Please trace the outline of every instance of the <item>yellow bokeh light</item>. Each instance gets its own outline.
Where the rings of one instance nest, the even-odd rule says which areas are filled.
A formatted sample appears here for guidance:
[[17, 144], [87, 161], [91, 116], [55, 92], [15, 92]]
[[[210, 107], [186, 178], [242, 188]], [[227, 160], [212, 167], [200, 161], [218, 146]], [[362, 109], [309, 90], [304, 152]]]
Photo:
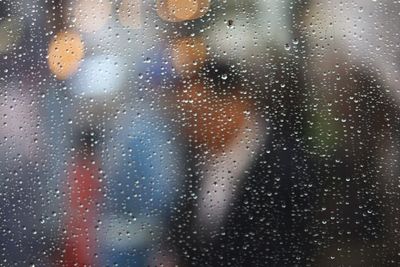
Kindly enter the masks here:
[[210, 4], [210, 0], [157, 0], [157, 13], [163, 20], [171, 22], [179, 22], [187, 20], [191, 20], [199, 18], [206, 14], [209, 8]]
[[138, 0], [123, 0], [119, 8], [119, 14], [118, 12], [120, 22], [123, 26], [128, 27], [133, 29], [137, 29], [141, 28], [142, 24], [141, 18], [140, 7], [140, 1]]
[[49, 46], [48, 55], [48, 64], [50, 69], [52, 73], [56, 75], [56, 78], [62, 80], [66, 79], [76, 72], [78, 69], [81, 61], [84, 56], [84, 45], [82, 40], [79, 34], [72, 32], [63, 32], [57, 34], [54, 39], [50, 42]]

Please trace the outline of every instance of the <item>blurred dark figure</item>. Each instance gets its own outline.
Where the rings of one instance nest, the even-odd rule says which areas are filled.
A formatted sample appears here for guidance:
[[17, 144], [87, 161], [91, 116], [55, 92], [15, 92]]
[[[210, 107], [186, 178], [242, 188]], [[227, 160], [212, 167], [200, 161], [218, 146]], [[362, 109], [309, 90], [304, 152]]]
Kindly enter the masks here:
[[[300, 134], [302, 125], [297, 120], [303, 114], [300, 110], [302, 83], [298, 75], [296, 60], [285, 58], [286, 62], [275, 62], [277, 76], [268, 91], [271, 95], [264, 98], [251, 89], [258, 86], [248, 82], [239, 75], [228, 65], [211, 63], [205, 67], [200, 78], [185, 84], [196, 85], [182, 89], [186, 94], [187, 106], [183, 105], [185, 118], [189, 117], [188, 130], [188, 169], [185, 194], [180, 197], [183, 201], [179, 205], [176, 219], [173, 223], [172, 239], [184, 266], [259, 266], [272, 265], [283, 266], [308, 263], [311, 246], [309, 224], [312, 220], [312, 209], [316, 200], [312, 193], [313, 189], [312, 179], [307, 167]], [[270, 96], [280, 98], [279, 105], [270, 101]], [[227, 105], [218, 106], [219, 101]], [[286, 84], [283, 91], [281, 84]]]
[[400, 148], [398, 131], [399, 123], [399, 72], [399, 37], [398, 33], [400, 5], [395, 1], [356, 1], [347, 2], [327, 1], [309, 1], [308, 6], [300, 12], [297, 28], [303, 37], [305, 51], [304, 74], [309, 94], [305, 136], [307, 140], [307, 150], [314, 166], [315, 180], [318, 185], [319, 204], [315, 209], [316, 216], [314, 221], [315, 241], [314, 259], [316, 265], [350, 266], [398, 266], [399, 260], [398, 231], [398, 207], [399, 201], [398, 178], [400, 174], [397, 162]]

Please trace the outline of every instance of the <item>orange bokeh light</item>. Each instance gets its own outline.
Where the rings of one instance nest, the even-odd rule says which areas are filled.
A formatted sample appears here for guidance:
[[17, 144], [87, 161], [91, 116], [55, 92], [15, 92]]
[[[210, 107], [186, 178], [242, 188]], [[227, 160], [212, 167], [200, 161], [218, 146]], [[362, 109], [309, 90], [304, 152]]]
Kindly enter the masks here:
[[210, 0], [157, 0], [157, 13], [163, 20], [171, 22], [181, 22], [181, 21], [197, 19], [201, 17], [206, 14], [209, 9], [210, 4]]
[[51, 71], [55, 75], [57, 79], [63, 80], [69, 77], [77, 71], [81, 61], [84, 56], [84, 45], [82, 40], [79, 34], [72, 32], [61, 32], [56, 35], [49, 45], [48, 56], [48, 64]]

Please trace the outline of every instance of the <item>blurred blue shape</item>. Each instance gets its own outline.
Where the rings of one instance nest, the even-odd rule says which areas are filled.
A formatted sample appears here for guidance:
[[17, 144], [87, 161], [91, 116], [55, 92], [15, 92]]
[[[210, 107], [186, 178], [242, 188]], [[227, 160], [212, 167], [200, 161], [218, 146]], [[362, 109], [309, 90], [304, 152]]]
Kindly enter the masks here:
[[173, 202], [179, 186], [179, 180], [182, 176], [181, 154], [178, 148], [177, 142], [174, 138], [174, 134], [166, 120], [156, 113], [145, 109], [143, 113], [132, 112], [123, 119], [117, 122], [114, 133], [106, 141], [107, 147], [104, 151], [107, 192], [107, 212], [103, 222], [104, 236], [104, 247], [103, 256], [111, 265], [116, 263], [120, 266], [144, 266], [152, 252], [156, 250], [160, 242], [160, 237], [167, 223], [169, 214], [173, 207]]

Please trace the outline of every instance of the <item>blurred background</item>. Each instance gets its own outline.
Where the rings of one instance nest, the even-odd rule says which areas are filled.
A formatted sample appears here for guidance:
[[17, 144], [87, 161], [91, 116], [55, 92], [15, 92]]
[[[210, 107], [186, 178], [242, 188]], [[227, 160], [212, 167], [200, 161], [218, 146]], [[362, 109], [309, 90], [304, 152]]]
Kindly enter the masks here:
[[343, 2], [324, 0], [68, 0], [0, 0], [0, 266], [349, 266], [400, 266], [400, 34], [400, 2], [391, 0], [352, 0]]

